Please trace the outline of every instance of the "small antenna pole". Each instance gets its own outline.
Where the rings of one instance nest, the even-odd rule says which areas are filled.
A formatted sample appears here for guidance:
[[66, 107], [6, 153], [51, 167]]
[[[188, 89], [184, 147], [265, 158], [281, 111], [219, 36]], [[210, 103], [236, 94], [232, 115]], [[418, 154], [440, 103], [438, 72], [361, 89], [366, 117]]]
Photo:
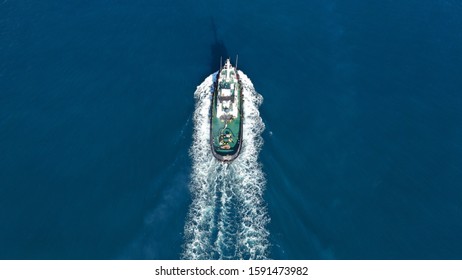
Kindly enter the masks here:
[[222, 55], [220, 58], [220, 72], [222, 69]]
[[239, 68], [237, 67], [238, 65], [238, 55], [236, 55], [236, 70]]

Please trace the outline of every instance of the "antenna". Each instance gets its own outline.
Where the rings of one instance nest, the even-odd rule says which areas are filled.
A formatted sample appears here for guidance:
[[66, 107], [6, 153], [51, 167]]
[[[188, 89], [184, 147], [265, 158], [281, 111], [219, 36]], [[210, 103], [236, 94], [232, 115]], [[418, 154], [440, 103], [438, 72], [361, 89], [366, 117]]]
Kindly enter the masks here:
[[238, 55], [236, 55], [236, 68], [235, 66], [236, 70], [238, 69], [237, 64], [238, 66]]
[[222, 57], [220, 57], [220, 72], [222, 69]]

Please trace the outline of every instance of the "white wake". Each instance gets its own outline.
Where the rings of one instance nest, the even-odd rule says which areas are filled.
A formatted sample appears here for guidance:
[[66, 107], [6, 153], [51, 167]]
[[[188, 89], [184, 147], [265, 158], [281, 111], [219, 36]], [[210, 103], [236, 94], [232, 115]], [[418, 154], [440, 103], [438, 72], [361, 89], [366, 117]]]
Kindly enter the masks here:
[[210, 75], [197, 89], [195, 93], [196, 105], [194, 115], [194, 123], [193, 142], [190, 152], [193, 162], [190, 188], [192, 195], [192, 200], [185, 227], [185, 239], [183, 259], [267, 259], [269, 248], [267, 224], [269, 220], [263, 198], [263, 193], [266, 182], [260, 163], [257, 161], [263, 142], [261, 135], [265, 127], [258, 110], [263, 100], [262, 96], [256, 92], [250, 79], [240, 70], [239, 74], [243, 87], [243, 109], [244, 113], [243, 130], [243, 142], [240, 155], [233, 162], [226, 164], [215, 159], [212, 154], [209, 139], [210, 127], [209, 116], [213, 87], [213, 83], [217, 73]]

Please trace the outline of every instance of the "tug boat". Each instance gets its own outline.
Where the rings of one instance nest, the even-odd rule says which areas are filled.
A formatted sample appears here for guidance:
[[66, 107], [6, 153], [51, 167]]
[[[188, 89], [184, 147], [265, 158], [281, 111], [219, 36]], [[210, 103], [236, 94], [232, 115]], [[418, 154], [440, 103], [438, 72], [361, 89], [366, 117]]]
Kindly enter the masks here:
[[232, 66], [229, 57], [222, 68], [220, 64], [220, 69], [217, 75], [214, 87], [210, 117], [210, 139], [211, 149], [214, 157], [223, 162], [229, 162], [237, 158], [240, 152], [242, 144], [242, 135], [243, 115], [242, 104], [243, 100], [242, 95], [242, 86], [238, 74], [237, 67]]

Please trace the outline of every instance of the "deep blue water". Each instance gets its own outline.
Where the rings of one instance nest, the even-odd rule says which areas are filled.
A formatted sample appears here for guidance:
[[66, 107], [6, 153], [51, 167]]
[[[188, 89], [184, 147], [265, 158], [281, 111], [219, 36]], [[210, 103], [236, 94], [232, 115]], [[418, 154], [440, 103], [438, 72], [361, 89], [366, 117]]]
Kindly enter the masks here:
[[191, 171], [190, 149], [192, 138], [195, 89], [207, 76], [218, 69], [219, 55], [239, 55], [239, 65], [265, 100], [259, 111], [266, 126], [260, 160], [267, 178], [265, 198], [270, 224], [271, 259], [462, 259], [462, 75], [462, 4], [457, 0], [359, 1], [316, 0], [312, 1], [76, 1], [0, 1], [0, 259], [179, 259], [183, 249], [183, 231], [191, 197], [188, 188]]

